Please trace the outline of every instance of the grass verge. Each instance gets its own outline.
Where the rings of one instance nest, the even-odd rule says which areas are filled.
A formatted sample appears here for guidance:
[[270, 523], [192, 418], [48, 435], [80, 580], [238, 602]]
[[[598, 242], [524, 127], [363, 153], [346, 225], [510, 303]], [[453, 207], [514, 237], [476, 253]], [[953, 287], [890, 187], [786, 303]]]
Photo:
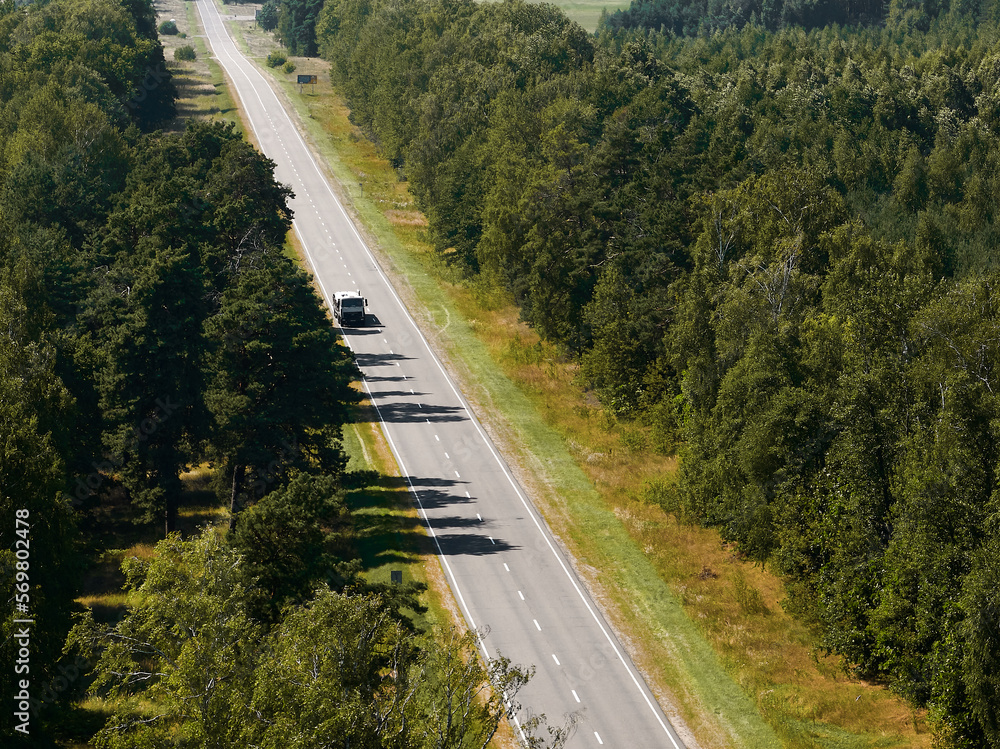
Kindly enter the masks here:
[[[185, 0], [157, 0], [155, 7], [157, 14], [156, 25], [166, 20], [174, 20], [180, 34], [160, 36], [172, 80], [178, 91], [177, 117], [164, 128], [169, 132], [183, 131], [189, 119], [221, 120], [234, 123], [238, 131], [242, 132], [242, 125], [236, 105], [231, 96], [221, 68], [210, 56], [210, 52], [204, 38], [199, 32], [200, 26], [194, 4]], [[196, 50], [196, 60], [187, 62], [174, 60], [174, 51], [184, 45], [191, 45]]]

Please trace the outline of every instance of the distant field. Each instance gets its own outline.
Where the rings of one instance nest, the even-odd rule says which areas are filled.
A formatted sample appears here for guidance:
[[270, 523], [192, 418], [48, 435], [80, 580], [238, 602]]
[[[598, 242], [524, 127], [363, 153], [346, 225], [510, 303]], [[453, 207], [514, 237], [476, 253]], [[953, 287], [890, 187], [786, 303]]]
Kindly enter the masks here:
[[627, 8], [631, 0], [546, 0], [564, 11], [569, 18], [575, 21], [588, 31], [595, 32], [602, 9], [607, 9], [609, 13], [619, 9]]

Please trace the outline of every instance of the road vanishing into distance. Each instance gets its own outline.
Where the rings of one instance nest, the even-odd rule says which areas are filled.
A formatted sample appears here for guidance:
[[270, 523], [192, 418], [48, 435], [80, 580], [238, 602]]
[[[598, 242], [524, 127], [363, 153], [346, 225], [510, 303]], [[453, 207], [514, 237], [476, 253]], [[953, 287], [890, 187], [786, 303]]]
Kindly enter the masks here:
[[196, 0], [213, 55], [223, 67], [240, 100], [248, 124], [264, 154], [276, 162], [276, 178], [293, 189], [294, 228], [329, 307], [334, 291], [360, 290], [370, 304], [369, 327], [342, 330], [364, 376], [364, 384], [381, 419], [383, 429], [434, 543], [454, 594], [470, 627], [489, 630], [480, 644], [487, 659], [500, 652], [516, 664], [536, 666], [536, 674], [517, 697], [523, 707], [518, 726], [531, 714], [544, 713], [551, 725], [561, 725], [571, 713], [580, 717], [568, 748], [615, 747], [625, 749], [679, 748], [683, 745], [629, 657], [459, 391], [428, 344], [338, 200], [314, 157], [261, 71], [243, 55], [228, 33], [214, 0]]

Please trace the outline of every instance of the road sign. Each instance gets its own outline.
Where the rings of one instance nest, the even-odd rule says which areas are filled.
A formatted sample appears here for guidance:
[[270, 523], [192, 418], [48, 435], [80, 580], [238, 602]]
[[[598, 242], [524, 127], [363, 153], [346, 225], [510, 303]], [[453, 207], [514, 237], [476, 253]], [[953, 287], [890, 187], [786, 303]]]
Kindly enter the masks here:
[[307, 75], [299, 74], [297, 77], [297, 82], [299, 85], [306, 84], [316, 84], [318, 81], [318, 76], [314, 75]]

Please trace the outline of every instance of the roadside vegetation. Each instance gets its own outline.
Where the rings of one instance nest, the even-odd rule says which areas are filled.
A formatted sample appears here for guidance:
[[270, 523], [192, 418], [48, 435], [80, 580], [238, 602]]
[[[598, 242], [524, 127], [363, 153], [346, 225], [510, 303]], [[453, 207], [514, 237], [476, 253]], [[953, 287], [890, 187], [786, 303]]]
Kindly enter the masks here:
[[[690, 524], [690, 519], [663, 511], [661, 500], [672, 491], [676, 458], [649, 453], [650, 429], [612, 416], [578, 384], [578, 367], [519, 320], [516, 308], [505, 299], [464, 283], [431, 249], [425, 217], [416, 209], [406, 183], [349, 119], [349, 110], [328, 84], [322, 62], [303, 57], [301, 63], [322, 76], [315, 96], [289, 85], [285, 89], [346, 192], [342, 195], [372, 233], [375, 243], [412, 295], [431, 340], [463, 376], [463, 385], [493, 435], [521, 469], [519, 475], [555, 530], [581, 563], [578, 569], [604, 605], [663, 702], [696, 733], [700, 746], [775, 745], [812, 747], [929, 746], [931, 737], [922, 715], [880, 685], [851, 677], [840, 659], [823, 652], [813, 631], [783, 611], [784, 588], [777, 576], [743, 558], [715, 532]], [[754, 587], [767, 607], [766, 615], [747, 617], [739, 603], [741, 596], [758, 614]]]
[[[746, 623], [776, 623], [770, 640], [798, 629], [815, 664], [779, 679], [841, 678], [860, 690], [836, 709], [817, 692], [808, 708], [766, 678], [740, 678], [784, 741], [837, 745], [880, 741], [879, 715], [890, 717], [900, 743], [979, 747], [997, 744], [996, 619], [996, 550], [994, 348], [995, 20], [995, 5], [832, 5], [821, 13], [787, 2], [730, 17], [711, 5], [651, 4], [681, 25], [664, 33], [640, 8], [608, 18], [590, 38], [551, 8], [518, 4], [340, 2], [325, 4], [309, 42], [330, 63], [331, 80], [346, 96], [352, 122], [406, 182], [407, 194], [387, 187], [383, 224], [410, 222], [422, 254], [488, 339], [506, 318], [496, 353], [543, 402], [570, 380], [579, 391], [550, 410], [584, 464], [614, 454], [598, 483], [636, 462], [654, 465], [641, 485], [622, 480], [620, 516], [654, 559], [672, 539], [712, 529], [739, 570], [695, 563], [673, 589], [682, 599], [723, 579], [736, 620], [719, 611], [702, 617], [732, 672], [779, 673], [782, 665], [738, 655]], [[887, 700], [869, 713], [870, 739], [817, 728], [815, 715], [853, 724], [868, 685], [886, 686], [907, 702]], [[682, 20], [706, 12], [710, 19], [695, 29]], [[371, 165], [364, 167], [366, 196], [373, 190]], [[677, 453], [679, 469], [655, 462]], [[613, 477], [604, 500], [616, 507]]]

